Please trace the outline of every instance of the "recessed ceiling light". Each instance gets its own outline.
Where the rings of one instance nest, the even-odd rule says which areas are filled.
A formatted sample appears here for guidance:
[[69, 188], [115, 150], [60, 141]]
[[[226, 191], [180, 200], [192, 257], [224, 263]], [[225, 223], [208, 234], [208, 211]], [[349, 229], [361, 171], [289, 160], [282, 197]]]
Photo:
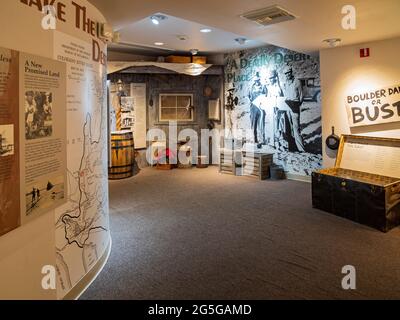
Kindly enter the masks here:
[[150, 17], [150, 21], [151, 20], [153, 24], [158, 25], [160, 24], [160, 22], [167, 19], [167, 17], [163, 15], [154, 15]]
[[158, 46], [162, 46], [165, 44], [162, 42], [155, 42], [154, 45]]
[[203, 33], [208, 33], [212, 32], [212, 30], [208, 28], [204, 28], [199, 31]]
[[324, 40], [322, 41], [326, 43], [332, 48], [333, 48], [337, 46], [341, 43], [341, 39], [339, 38], [333, 38]]
[[177, 37], [179, 40], [184, 41], [188, 40], [189, 37], [186, 35], [177, 35]]
[[243, 45], [248, 42], [248, 39], [244, 38], [236, 38], [235, 40], [238, 44]]

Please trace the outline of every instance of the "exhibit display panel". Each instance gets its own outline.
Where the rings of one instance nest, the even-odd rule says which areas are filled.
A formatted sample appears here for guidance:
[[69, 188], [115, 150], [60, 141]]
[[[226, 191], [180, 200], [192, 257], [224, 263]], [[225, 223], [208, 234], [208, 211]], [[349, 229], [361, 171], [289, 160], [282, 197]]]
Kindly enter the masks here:
[[[0, 188], [5, 196], [0, 203], [0, 217], [7, 216], [0, 223], [0, 298], [47, 299], [63, 298], [67, 295], [74, 296], [73, 290], [90, 271], [98, 268], [98, 261], [103, 263], [110, 247], [110, 238], [108, 222], [107, 147], [106, 80], [106, 45], [97, 35], [97, 27], [106, 20], [98, 10], [84, 0], [54, 2], [55, 12], [46, 10], [47, 1], [4, 0], [0, 13], [0, 27], [4, 30], [14, 30], [2, 34], [0, 41], [0, 70], [0, 152]], [[56, 287], [44, 288], [42, 282], [44, 267], [50, 267], [56, 278]]]
[[21, 222], [19, 195], [20, 188], [19, 141], [19, 101], [18, 97], [19, 79], [19, 52], [3, 48], [0, 48], [0, 145], [0, 190], [1, 194], [0, 207], [0, 214], [1, 218], [0, 229], [0, 236], [1, 236], [19, 227]]
[[264, 47], [225, 54], [225, 125], [227, 138], [234, 138], [237, 132], [250, 131], [250, 135], [246, 132], [247, 139], [245, 148], [251, 151], [274, 154], [274, 163], [281, 165], [290, 175], [303, 177], [310, 176], [312, 171], [322, 168], [321, 94], [319, 60], [313, 57], [286, 49], [270, 45]]
[[341, 140], [335, 167], [314, 172], [312, 176], [312, 194], [314, 207], [375, 228], [386, 232], [400, 224], [400, 139], [381, 138], [347, 135], [343, 135]]

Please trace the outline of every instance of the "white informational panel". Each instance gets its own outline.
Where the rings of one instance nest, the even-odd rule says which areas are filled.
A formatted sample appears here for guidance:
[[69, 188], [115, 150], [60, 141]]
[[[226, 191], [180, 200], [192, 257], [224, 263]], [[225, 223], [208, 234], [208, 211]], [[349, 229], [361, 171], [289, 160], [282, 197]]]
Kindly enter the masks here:
[[19, 61], [19, 92], [20, 110], [19, 114], [20, 159], [21, 166], [20, 170], [22, 179], [20, 188], [21, 208], [22, 213], [21, 220], [23, 224], [64, 204], [67, 197], [67, 172], [66, 137], [67, 133], [66, 120], [66, 65], [61, 62], [20, 52]]
[[220, 100], [221, 99], [218, 99], [214, 100], [209, 100], [209, 109], [208, 107], [209, 120], [211, 120], [220, 121], [221, 119]]
[[147, 112], [146, 108], [147, 104], [146, 93], [146, 84], [142, 83], [131, 83], [131, 96], [135, 102], [135, 112], [134, 135], [134, 139], [135, 149], [143, 149], [147, 147], [146, 141], [147, 127]]
[[349, 142], [344, 144], [342, 159], [340, 165], [341, 168], [370, 173], [391, 177], [400, 178], [400, 148], [384, 145], [366, 144], [362, 144], [354, 142]]
[[0, 192], [4, 201], [0, 201], [0, 236], [26, 224], [41, 215], [53, 210], [66, 202], [66, 126], [66, 71], [65, 64], [46, 58], [0, 47], [0, 181]]
[[[109, 242], [108, 207], [107, 145], [108, 141], [107, 130], [107, 113], [106, 66], [94, 60], [92, 54], [93, 44], [58, 31], [54, 31], [54, 58], [61, 61], [65, 61], [66, 68], [67, 90], [66, 116], [67, 124], [67, 145], [68, 185], [70, 189], [66, 197], [67, 204], [56, 209], [56, 253], [58, 277], [57, 281], [57, 293], [60, 298], [65, 296], [97, 262], [106, 250]], [[101, 43], [101, 52], [106, 48]]]
[[[73, 299], [81, 287], [92, 280], [95, 274], [89, 272], [101, 264], [110, 245], [107, 163], [106, 64], [106, 44], [97, 37], [97, 27], [106, 21], [103, 16], [88, 0], [58, 1], [1, 0], [0, 23], [2, 30], [11, 30], [0, 35], [0, 51], [0, 235], [0, 262], [0, 300], [44, 300], [63, 299], [68, 292]], [[42, 281], [45, 275], [41, 272], [44, 266], [54, 266], [56, 273], [51, 272], [51, 284], [56, 280], [56, 290], [43, 290]], [[46, 4], [54, 5], [57, 13], [56, 30], [46, 29], [54, 16], [41, 14]]]

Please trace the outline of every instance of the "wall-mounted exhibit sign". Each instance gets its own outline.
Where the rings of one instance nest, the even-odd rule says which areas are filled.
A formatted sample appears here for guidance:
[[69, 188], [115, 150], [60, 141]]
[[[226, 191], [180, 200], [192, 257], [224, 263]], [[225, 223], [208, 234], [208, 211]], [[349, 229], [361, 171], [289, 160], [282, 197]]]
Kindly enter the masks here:
[[21, 199], [22, 223], [36, 217], [40, 214], [48, 212], [58, 207], [66, 202], [66, 164], [66, 64], [50, 59], [21, 53], [19, 58], [20, 62], [19, 75], [19, 120], [21, 176]]
[[20, 213], [19, 191], [20, 183], [19, 154], [20, 150], [19, 145], [19, 111], [18, 106], [19, 56], [17, 51], [0, 48], [0, 194], [0, 236], [11, 231], [19, 227], [21, 222]]
[[66, 173], [66, 103], [65, 64], [49, 59], [2, 48], [0, 48], [0, 190], [1, 194], [0, 209], [0, 236], [16, 228], [30, 220], [65, 203]]
[[400, 121], [400, 85], [395, 85], [385, 88], [381, 88], [360, 94], [348, 95], [346, 99], [346, 105], [349, 123], [350, 127], [355, 127], [366, 126], [389, 123]]
[[[99, 63], [105, 66], [107, 61], [106, 51], [104, 45], [105, 40], [101, 38], [101, 26], [103, 25], [90, 16], [90, 11], [87, 6], [82, 4], [78, 1], [72, 1], [68, 4], [62, 1], [36, 0], [20, 0], [20, 3], [28, 6], [42, 13], [46, 10], [46, 6], [53, 6], [55, 12], [55, 17], [60, 22], [68, 24], [70, 23], [74, 24], [76, 29], [92, 37], [90, 55], [93, 62]], [[46, 16], [42, 22], [46, 23]], [[43, 29], [47, 27], [42, 24]], [[67, 13], [72, 13], [69, 17]]]
[[133, 132], [134, 134], [135, 128], [135, 101], [133, 97], [121, 97], [121, 130], [128, 130]]
[[321, 95], [319, 61], [309, 56], [274, 46], [266, 47], [227, 54], [225, 58], [225, 97], [227, 102], [225, 106], [225, 120], [226, 134], [229, 139], [235, 135], [235, 131], [251, 130], [251, 136], [247, 138], [245, 148], [265, 153], [275, 153], [275, 163], [282, 165], [287, 172], [297, 175], [310, 175], [312, 171], [321, 168], [322, 163]]
[[135, 101], [134, 118], [135, 118], [133, 132], [134, 132], [135, 148], [138, 149], [146, 148], [147, 146], [146, 140], [147, 128], [147, 114], [146, 107], [147, 103], [146, 94], [146, 84], [142, 83], [131, 83], [130, 88], [131, 94]]

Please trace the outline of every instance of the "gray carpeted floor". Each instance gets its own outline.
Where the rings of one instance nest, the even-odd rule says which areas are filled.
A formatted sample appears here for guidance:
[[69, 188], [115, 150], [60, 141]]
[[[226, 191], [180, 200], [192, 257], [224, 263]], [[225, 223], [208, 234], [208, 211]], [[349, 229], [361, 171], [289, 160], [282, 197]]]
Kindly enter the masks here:
[[[132, 179], [110, 183], [110, 211], [113, 243], [112, 253], [107, 265], [92, 286], [87, 290], [81, 299], [273, 299], [288, 298], [293, 299], [400, 298], [400, 228], [386, 234], [311, 208], [310, 184], [291, 181], [259, 181], [251, 178], [220, 175], [215, 167], [202, 170], [198, 169], [165, 171], [145, 169]], [[341, 287], [343, 265], [355, 265], [357, 272], [357, 291], [344, 291]]]

